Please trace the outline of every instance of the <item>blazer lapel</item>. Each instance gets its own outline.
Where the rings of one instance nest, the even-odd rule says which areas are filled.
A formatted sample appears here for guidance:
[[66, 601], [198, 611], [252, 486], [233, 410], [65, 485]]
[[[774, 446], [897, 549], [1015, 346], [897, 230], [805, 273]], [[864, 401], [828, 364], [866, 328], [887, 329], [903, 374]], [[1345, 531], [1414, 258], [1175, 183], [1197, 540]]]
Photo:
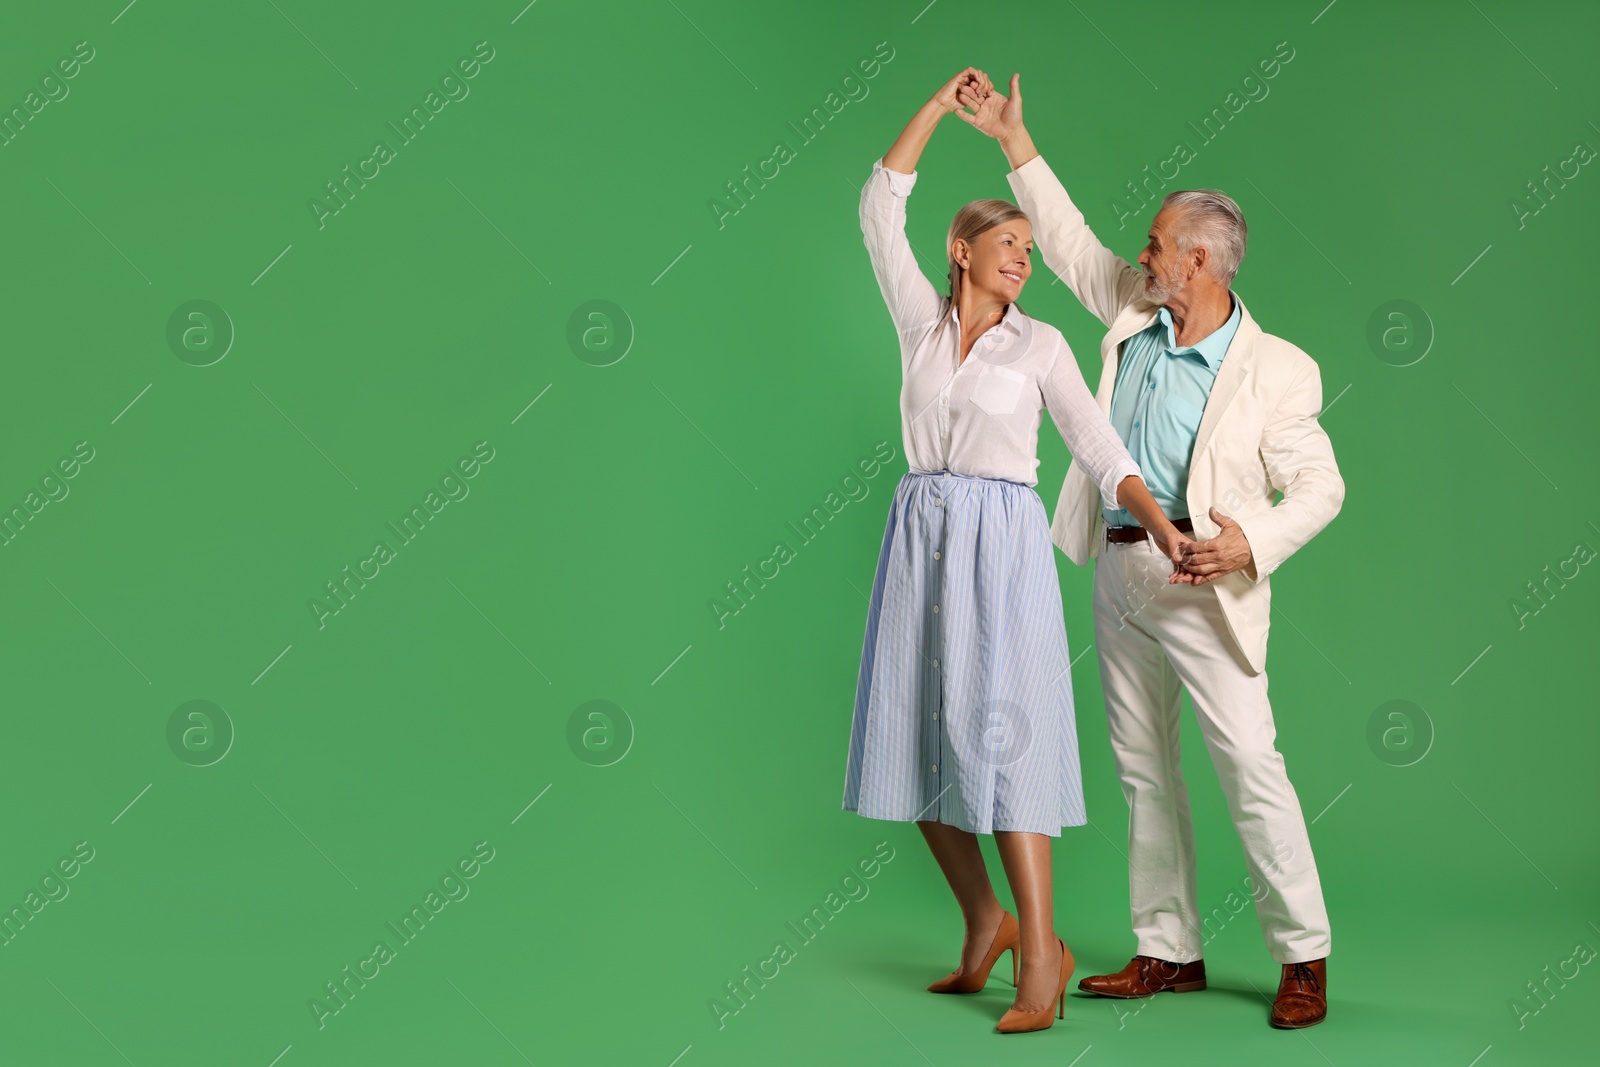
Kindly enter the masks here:
[[1240, 299], [1241, 320], [1234, 336], [1230, 343], [1204, 409], [1192, 456], [1199, 455], [1211, 438], [1228, 405], [1236, 394], [1246, 375], [1255, 351], [1255, 343], [1262, 332]]

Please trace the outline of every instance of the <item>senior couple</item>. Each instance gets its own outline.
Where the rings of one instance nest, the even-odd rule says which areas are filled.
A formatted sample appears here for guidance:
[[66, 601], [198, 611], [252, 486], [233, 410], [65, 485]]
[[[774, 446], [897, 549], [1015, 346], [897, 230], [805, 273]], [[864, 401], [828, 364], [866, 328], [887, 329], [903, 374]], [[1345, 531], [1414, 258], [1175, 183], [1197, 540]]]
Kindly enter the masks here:
[[[909, 466], [892, 499], [871, 595], [847, 760], [843, 808], [869, 818], [917, 822], [961, 909], [966, 930], [958, 967], [928, 988], [937, 993], [976, 993], [1003, 952], [1011, 950], [1016, 1000], [996, 1025], [1005, 1034], [1045, 1029], [1062, 1016], [1075, 960], [1053, 922], [1050, 840], [1085, 819], [1066, 637], [1052, 542], [1079, 566], [1094, 557], [1094, 635], [1115, 762], [1129, 810], [1128, 859], [1135, 955], [1120, 972], [1081, 978], [1080, 991], [1124, 999], [1206, 988], [1192, 821], [1179, 756], [1181, 690], [1187, 690], [1242, 845], [1265, 943], [1281, 970], [1270, 1025], [1298, 1029], [1325, 1019], [1329, 926], [1303, 813], [1277, 748], [1265, 667], [1272, 572], [1335, 517], [1345, 492], [1327, 436], [1317, 421], [1323, 398], [1317, 363], [1291, 343], [1263, 331], [1230, 287], [1246, 251], [1246, 223], [1236, 202], [1216, 190], [1168, 193], [1134, 266], [1099, 242], [1026, 131], [1018, 75], [1004, 95], [983, 72], [968, 67], [922, 106], [873, 169], [860, 195], [860, 221], [873, 268], [900, 342], [902, 435]], [[949, 290], [941, 295], [922, 273], [903, 226], [918, 161], [940, 118], [951, 113], [1000, 143], [1017, 203], [977, 199], [957, 211], [946, 238]], [[1105, 326], [1099, 387], [1092, 396], [1062, 334], [1018, 308], [1036, 242], [1046, 264]], [[1047, 411], [1073, 457], [1050, 522], [1035, 490], [1040, 411]], [[993, 833], [1017, 909], [1005, 911], [991, 885], [976, 835]]]

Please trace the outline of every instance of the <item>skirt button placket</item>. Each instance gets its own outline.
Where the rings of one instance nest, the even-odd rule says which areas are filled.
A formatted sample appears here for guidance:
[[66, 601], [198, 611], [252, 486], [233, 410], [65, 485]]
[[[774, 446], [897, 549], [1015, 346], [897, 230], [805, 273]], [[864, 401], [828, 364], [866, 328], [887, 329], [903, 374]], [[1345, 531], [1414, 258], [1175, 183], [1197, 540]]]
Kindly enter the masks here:
[[[932, 587], [935, 591], [936, 602], [931, 609], [934, 617], [929, 628], [930, 644], [927, 653], [934, 674], [930, 704], [932, 724], [929, 730], [931, 785], [933, 797], [928, 803], [935, 804], [942, 792], [939, 786], [939, 766], [943, 761], [943, 726], [941, 722], [944, 692], [943, 679], [940, 664], [943, 654], [942, 628], [937, 624], [939, 610], [937, 600], [943, 600], [942, 564], [942, 549], [945, 538], [947, 511], [943, 508], [944, 498], [948, 493], [949, 475], [947, 470], [941, 479], [942, 485], [935, 490], [934, 504], [940, 509], [940, 519], [934, 528]], [[936, 811], [932, 817], [938, 819]]]

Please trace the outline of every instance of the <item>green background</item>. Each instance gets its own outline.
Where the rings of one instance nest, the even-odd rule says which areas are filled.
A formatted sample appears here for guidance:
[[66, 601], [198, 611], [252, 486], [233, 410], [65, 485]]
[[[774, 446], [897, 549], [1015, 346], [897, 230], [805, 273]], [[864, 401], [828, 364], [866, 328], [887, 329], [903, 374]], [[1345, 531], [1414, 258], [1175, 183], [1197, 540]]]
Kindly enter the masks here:
[[[0, 552], [7, 735], [0, 907], [20, 907], [79, 841], [95, 853], [0, 949], [8, 1064], [679, 1063], [1187, 1063], [1536, 1064], [1589, 1055], [1600, 969], [1591, 964], [1535, 1002], [1526, 988], [1599, 939], [1594, 654], [1600, 574], [1588, 564], [1520, 621], [1511, 603], [1600, 535], [1592, 328], [1600, 175], [1588, 164], [1520, 227], [1510, 202], [1581, 143], [1600, 148], [1593, 7], [1576, 3], [870, 4], [747, 5], [713, 0], [422, 4], [105, 2], [30, 7], [0, 40], [0, 103], [9, 113], [82, 40], [95, 56], [0, 152], [7, 394], [0, 504], [18, 507], [80, 440], [95, 454]], [[918, 105], [965, 64], [1024, 75], [1030, 129], [1104, 241], [1131, 259], [1150, 212], [1119, 232], [1112, 202], [1284, 40], [1295, 55], [1173, 184], [1229, 189], [1248, 212], [1253, 242], [1236, 286], [1259, 323], [1317, 358], [1348, 499], [1337, 521], [1278, 573], [1270, 666], [1279, 740], [1311, 826], [1335, 938], [1329, 1022], [1298, 1034], [1265, 1025], [1276, 974], [1251, 915], [1238, 914], [1207, 943], [1208, 993], [1123, 1004], [1075, 996], [1050, 1032], [1003, 1041], [992, 1032], [1012, 993], [1004, 977], [974, 998], [933, 998], [923, 987], [954, 965], [962, 931], [953, 901], [913, 825], [865, 821], [838, 809], [866, 599], [901, 454], [894, 337], [860, 242], [855, 189]], [[1057, 922], [1085, 974], [1121, 967], [1129, 955], [1125, 828], [1092, 652], [1073, 671], [1090, 822], [1054, 846]], [[924, 156], [908, 225], [936, 281], [947, 220], [967, 199], [1010, 195], [998, 147], [950, 117]], [[882, 441], [897, 458], [721, 628], [709, 605]], [[494, 59], [321, 228], [309, 204], [482, 41]], [[309, 1005], [481, 841], [495, 858], [322, 1027]], [[324, 626], [308, 606], [484, 440], [495, 457]], [[1222, 906], [1246, 872], [1212, 769], [1185, 717], [1203, 908]], [[1066, 334], [1092, 384], [1101, 327], [1041, 268], [1023, 304]], [[236, 336], [221, 360], [168, 344], [168, 319], [194, 299], [218, 304]], [[882, 841], [895, 856], [809, 944], [788, 931]], [[789, 130], [883, 41], [894, 55], [810, 143]], [[783, 939], [795, 957], [722, 1028], [708, 1004]], [[710, 202], [783, 140], [795, 156], [720, 227]], [[1090, 576], [1058, 556], [1073, 655], [1090, 650]], [[1398, 353], [1368, 343], [1372, 315], [1396, 299], [1420, 306]], [[214, 701], [226, 717], [173, 746], [168, 721], [189, 700]], [[1415, 706], [1388, 749], [1367, 739], [1373, 713], [1397, 699]], [[569, 741], [573, 716], [591, 700], [612, 702], [611, 731]], [[1046, 429], [1039, 488], [1051, 508], [1068, 456]], [[587, 341], [568, 341], [573, 316], [597, 299], [615, 305]]]

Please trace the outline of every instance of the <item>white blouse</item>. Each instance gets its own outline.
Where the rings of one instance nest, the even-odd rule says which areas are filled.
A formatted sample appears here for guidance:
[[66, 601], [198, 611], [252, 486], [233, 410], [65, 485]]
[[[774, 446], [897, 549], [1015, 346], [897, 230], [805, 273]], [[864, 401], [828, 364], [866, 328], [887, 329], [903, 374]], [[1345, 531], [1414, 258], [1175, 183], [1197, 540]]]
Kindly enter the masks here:
[[917, 175], [887, 170], [879, 159], [861, 192], [860, 219], [867, 251], [900, 341], [903, 377], [901, 400], [903, 442], [910, 469], [921, 473], [942, 471], [1010, 480], [1033, 487], [1037, 482], [1037, 439], [1042, 409], [1047, 409], [1074, 459], [1100, 488], [1104, 503], [1115, 510], [1117, 485], [1127, 476], [1141, 476], [1140, 469], [1095, 401], [1063, 336], [1057, 329], [1008, 305], [1001, 322], [978, 338], [965, 361], [960, 361], [959, 308], [947, 322], [942, 319], [950, 298], [939, 295], [920, 270], [904, 230], [906, 202]]

